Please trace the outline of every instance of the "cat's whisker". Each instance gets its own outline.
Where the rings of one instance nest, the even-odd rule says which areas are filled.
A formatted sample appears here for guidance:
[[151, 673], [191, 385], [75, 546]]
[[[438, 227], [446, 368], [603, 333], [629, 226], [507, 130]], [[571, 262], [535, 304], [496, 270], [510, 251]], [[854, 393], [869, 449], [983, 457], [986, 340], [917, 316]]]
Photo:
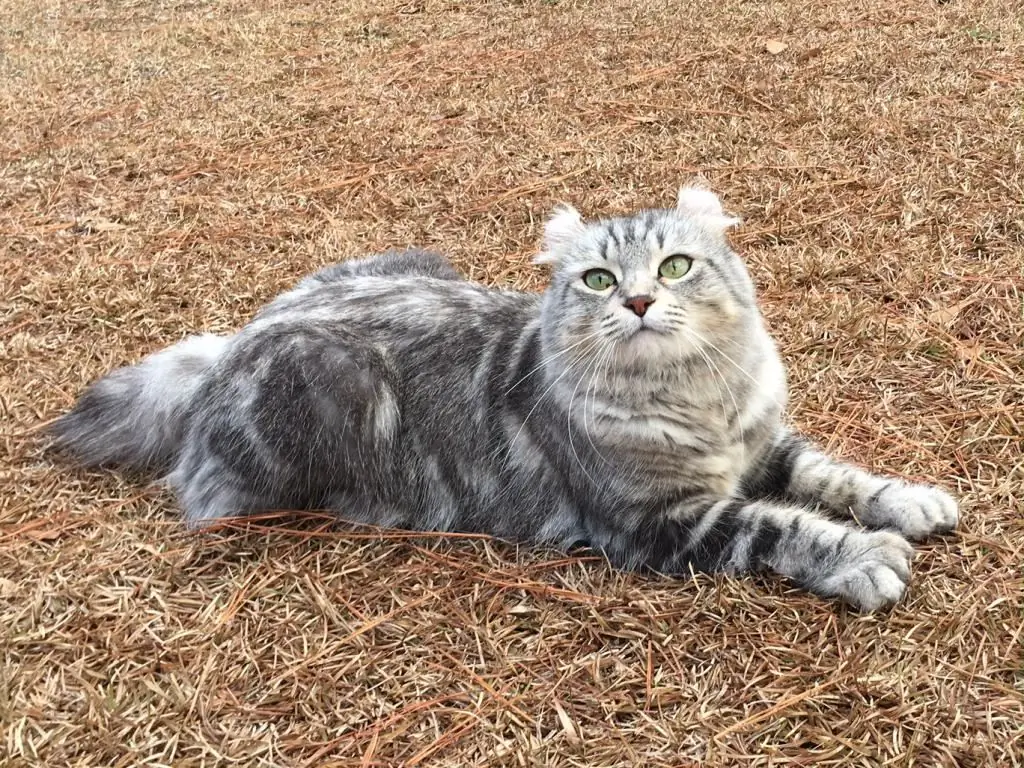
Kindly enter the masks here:
[[716, 387], [722, 407], [723, 417], [728, 424], [728, 416], [725, 403], [722, 395], [721, 388], [718, 384], [719, 380], [725, 388], [732, 402], [740, 439], [742, 462], [746, 464], [746, 439], [741, 412], [734, 394], [726, 378], [717, 365], [704, 350], [698, 347], [699, 354], [706, 363], [716, 382]]
[[754, 384], [760, 388], [761, 383], [755, 378], [744, 368], [709, 340], [692, 328], [688, 326], [687, 331], [704, 345], [718, 353], [721, 357], [732, 365], [742, 374]]
[[[586, 369], [582, 371], [570, 396], [569, 402], [566, 411], [566, 415], [567, 435], [570, 448], [580, 468], [587, 477], [596, 487], [597, 483], [585, 466], [578, 453], [574, 444], [572, 433], [573, 433], [573, 404], [575, 397], [580, 385], [586, 376], [586, 372], [595, 366], [600, 357], [599, 355], [593, 358]], [[584, 395], [584, 432], [587, 432], [585, 414], [586, 397]]]
[[590, 382], [587, 390], [584, 394], [583, 412], [584, 424], [584, 430], [587, 435], [591, 447], [602, 461], [605, 465], [610, 463], [607, 459], [594, 443], [592, 435], [587, 425], [587, 392], [592, 390], [591, 405], [591, 416], [596, 406], [597, 390], [596, 384], [602, 368], [606, 374], [614, 355], [614, 347], [608, 345], [598, 359], [598, 363], [594, 367]]
[[521, 384], [550, 363], [567, 353], [572, 351], [588, 341], [603, 334], [603, 330], [598, 330], [586, 336], [569, 346], [548, 356], [539, 363], [530, 371], [514, 383], [505, 393], [506, 397]]
[[593, 364], [589, 369], [590, 375], [587, 387], [584, 391], [583, 410], [584, 431], [593, 450], [604, 463], [610, 463], [594, 442], [588, 422], [587, 411], [587, 397], [591, 392], [591, 416], [593, 417], [597, 394], [597, 382], [602, 372], [606, 373], [615, 354], [615, 348], [613, 344], [608, 344], [600, 351]]
[[575, 365], [587, 355], [596, 344], [591, 347], [589, 347], [574, 358], [565, 368], [548, 386], [537, 399], [520, 426], [515, 435], [509, 443], [506, 453], [506, 459], [510, 456], [516, 442], [522, 433], [531, 417], [544, 400], [559, 382], [563, 378], [572, 371]]

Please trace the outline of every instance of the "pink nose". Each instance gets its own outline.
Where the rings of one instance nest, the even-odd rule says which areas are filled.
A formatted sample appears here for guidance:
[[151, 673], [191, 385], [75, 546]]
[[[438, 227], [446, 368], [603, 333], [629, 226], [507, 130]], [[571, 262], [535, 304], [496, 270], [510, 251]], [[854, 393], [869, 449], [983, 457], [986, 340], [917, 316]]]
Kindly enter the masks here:
[[650, 305], [654, 303], [653, 297], [645, 295], [628, 298], [624, 301], [624, 305], [633, 311], [638, 317], [643, 317]]

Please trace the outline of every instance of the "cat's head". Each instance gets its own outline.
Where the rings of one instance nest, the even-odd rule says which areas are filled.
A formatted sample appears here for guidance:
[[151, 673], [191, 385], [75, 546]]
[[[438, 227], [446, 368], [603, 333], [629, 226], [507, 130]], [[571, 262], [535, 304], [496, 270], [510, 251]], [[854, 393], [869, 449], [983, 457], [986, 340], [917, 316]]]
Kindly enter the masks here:
[[573, 207], [561, 206], [546, 224], [543, 249], [535, 261], [553, 266], [552, 280], [544, 301], [547, 337], [559, 348], [578, 344], [581, 353], [596, 342], [595, 351], [612, 346], [623, 358], [669, 360], [699, 355], [703, 350], [746, 333], [757, 312], [753, 286], [744, 264], [729, 246], [724, 233], [738, 221], [725, 214], [718, 198], [707, 189], [691, 186], [680, 189], [674, 209], [644, 211], [628, 217], [586, 222]]

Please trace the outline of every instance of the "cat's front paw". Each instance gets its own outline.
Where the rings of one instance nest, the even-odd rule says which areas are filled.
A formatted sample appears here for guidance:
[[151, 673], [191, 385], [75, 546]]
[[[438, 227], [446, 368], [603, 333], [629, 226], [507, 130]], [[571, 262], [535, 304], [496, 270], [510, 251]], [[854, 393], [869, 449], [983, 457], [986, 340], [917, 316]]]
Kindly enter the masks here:
[[913, 557], [913, 548], [905, 539], [896, 534], [884, 531], [865, 532], [855, 531], [846, 536], [838, 558], [833, 568], [819, 584], [821, 592], [826, 595], [840, 597], [866, 613], [898, 602], [904, 594], [910, 579], [910, 564]]
[[959, 518], [958, 504], [948, 493], [936, 487], [924, 485], [910, 485], [892, 481], [870, 500], [870, 514], [879, 524], [893, 528], [909, 539], [920, 540], [934, 534], [947, 532], [956, 528]]

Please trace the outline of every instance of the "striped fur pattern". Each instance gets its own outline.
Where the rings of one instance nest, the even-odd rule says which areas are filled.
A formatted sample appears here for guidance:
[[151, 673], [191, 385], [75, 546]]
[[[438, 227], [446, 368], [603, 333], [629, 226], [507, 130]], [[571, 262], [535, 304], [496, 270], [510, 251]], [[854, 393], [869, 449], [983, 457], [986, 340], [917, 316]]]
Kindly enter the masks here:
[[733, 223], [711, 191], [685, 187], [674, 208], [587, 223], [570, 207], [558, 209], [547, 225], [540, 261], [552, 265], [552, 283], [543, 295], [489, 289], [461, 278], [440, 255], [418, 251], [396, 252], [328, 267], [281, 295], [232, 337], [196, 336], [96, 382], [52, 429], [57, 442], [89, 466], [113, 464], [159, 472], [176, 492], [191, 527], [272, 508], [326, 508], [349, 520], [417, 530], [470, 531], [567, 548], [583, 544], [603, 552], [614, 566], [667, 573], [773, 571], [822, 596], [837, 596], [866, 611], [896, 602], [907, 588], [912, 550], [907, 541], [956, 527], [958, 505], [942, 490], [885, 479], [831, 460], [781, 425], [786, 399], [785, 373], [759, 313], [751, 279], [724, 236]]

